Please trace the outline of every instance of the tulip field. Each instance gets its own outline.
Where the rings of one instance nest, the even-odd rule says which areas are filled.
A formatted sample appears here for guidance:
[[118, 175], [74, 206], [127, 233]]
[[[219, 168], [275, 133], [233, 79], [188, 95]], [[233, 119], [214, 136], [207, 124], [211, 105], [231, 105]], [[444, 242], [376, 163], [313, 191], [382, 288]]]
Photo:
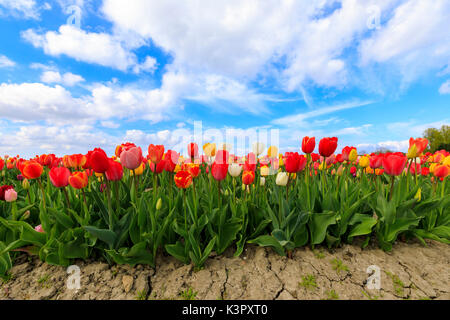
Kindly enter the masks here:
[[254, 143], [252, 152], [240, 156], [232, 154], [229, 145], [205, 144], [202, 149], [195, 143], [187, 144], [186, 157], [161, 145], [149, 144], [146, 154], [132, 142], [119, 145], [111, 158], [100, 147], [83, 154], [72, 154], [59, 157], [52, 154], [43, 154], [27, 160], [17, 156], [3, 156], [0, 161], [0, 276], [6, 276], [12, 267], [14, 257], [25, 252], [53, 265], [69, 266], [74, 259], [106, 259], [109, 263], [154, 265], [157, 254], [167, 254], [200, 270], [212, 252], [219, 255], [231, 247], [237, 257], [247, 244], [269, 247], [280, 255], [290, 257], [296, 247], [321, 245], [337, 247], [358, 238], [365, 248], [371, 241], [386, 251], [392, 250], [395, 242], [416, 238], [426, 246], [424, 238], [450, 244], [450, 184], [446, 183], [450, 170], [450, 153], [444, 150], [432, 154], [425, 151], [428, 141], [422, 138], [410, 139], [409, 152], [360, 154], [355, 147], [338, 148], [338, 138], [322, 138], [316, 147], [315, 138], [304, 137], [299, 143], [298, 152], [279, 153], [276, 146], [265, 147], [262, 143]]

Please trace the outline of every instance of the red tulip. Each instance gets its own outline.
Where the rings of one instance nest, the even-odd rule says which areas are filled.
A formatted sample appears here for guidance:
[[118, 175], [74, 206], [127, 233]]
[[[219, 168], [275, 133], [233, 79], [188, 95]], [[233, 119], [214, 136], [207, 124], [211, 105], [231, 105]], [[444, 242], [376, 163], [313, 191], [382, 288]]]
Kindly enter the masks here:
[[193, 178], [197, 177], [200, 173], [200, 166], [197, 164], [189, 163], [185, 163], [184, 165], [183, 163], [181, 170], [183, 171], [187, 171], [191, 174]]
[[106, 178], [111, 181], [118, 181], [122, 179], [123, 175], [123, 169], [122, 164], [118, 162], [111, 159], [109, 159], [109, 165], [108, 170], [104, 173], [106, 174]]
[[141, 147], [130, 147], [132, 148], [124, 149], [120, 155], [120, 160], [122, 165], [126, 168], [130, 170], [132, 170], [136, 169], [141, 165], [142, 161], [142, 151]]
[[427, 176], [430, 172], [429, 168], [427, 167], [423, 167], [421, 170], [421, 175], [423, 176]]
[[74, 188], [77, 189], [81, 189], [85, 188], [88, 184], [88, 176], [86, 172], [82, 171], [80, 172], [76, 172], [72, 173], [68, 180], [70, 185]]
[[166, 154], [164, 156], [164, 164], [165, 162], [164, 170], [169, 172], [173, 172], [174, 171], [177, 164], [178, 163], [179, 155], [177, 152], [170, 150], [168, 150]]
[[307, 162], [307, 158], [303, 155], [300, 155], [299, 158], [298, 172], [304, 170], [306, 166]]
[[336, 162], [342, 163], [344, 160], [344, 158], [342, 154], [340, 154], [336, 155], [336, 159], [335, 157]]
[[165, 166], [165, 160], [161, 160], [156, 164], [150, 161], [149, 164], [149, 168], [150, 166], [151, 171], [157, 174], [161, 173], [164, 170]]
[[382, 163], [386, 174], [393, 176], [397, 176], [401, 174], [403, 171], [405, 167], [407, 158], [403, 155], [404, 156], [400, 156], [392, 154], [393, 155], [390, 155], [385, 158], [383, 158]]
[[252, 152], [250, 152], [247, 156], [245, 161], [244, 163], [243, 170], [246, 171], [255, 171], [256, 169], [257, 162], [256, 159], [256, 155]]
[[449, 175], [450, 171], [449, 167], [446, 165], [437, 165], [434, 170], [433, 173], [437, 178], [441, 178], [441, 179], [445, 178]]
[[192, 181], [192, 176], [189, 171], [179, 170], [174, 177], [174, 179], [175, 183], [178, 188], [186, 189], [187, 188], [191, 185]]
[[214, 162], [211, 167], [211, 173], [216, 180], [220, 181], [225, 179], [227, 175], [228, 169], [228, 164], [226, 163], [220, 163]]
[[321, 139], [319, 143], [319, 152], [324, 158], [328, 157], [334, 153], [337, 147], [338, 138], [336, 137], [329, 138], [327, 137], [322, 139]]
[[164, 146], [162, 145], [156, 145], [150, 144], [148, 148], [148, 157], [151, 162], [156, 164], [160, 162], [162, 160], [164, 153]]
[[320, 158], [319, 154], [315, 153], [311, 153], [311, 156], [312, 162], [315, 162], [319, 160]]
[[26, 161], [21, 164], [21, 171], [24, 177], [30, 180], [31, 179], [35, 179], [40, 177], [43, 171], [43, 168], [37, 161], [33, 160], [28, 160], [30, 161]]
[[226, 150], [218, 150], [216, 154], [215, 161], [216, 162], [220, 164], [227, 164], [229, 159], [229, 152]]
[[4, 166], [4, 162], [5, 163], [3, 159], [1, 157], [0, 159], [0, 171], [3, 170]]
[[255, 172], [253, 171], [244, 171], [242, 176], [242, 180], [243, 184], [248, 185], [252, 184], [255, 178]]
[[300, 155], [296, 152], [295, 153], [291, 152], [286, 152], [284, 158], [284, 160], [285, 170], [290, 173], [295, 173], [298, 171], [299, 167], [299, 163], [300, 159], [299, 160]]
[[411, 174], [415, 174], [417, 171], [417, 174], [420, 174], [421, 172], [421, 166], [418, 162], [417, 164], [412, 164], [410, 167], [410, 172]]
[[383, 156], [381, 155], [372, 155], [374, 156], [370, 156], [369, 160], [369, 164], [370, 168], [375, 169], [380, 168], [382, 166]]
[[187, 148], [188, 150], [188, 154], [191, 159], [193, 158], [197, 158], [198, 156], [198, 146], [197, 144], [192, 142], [193, 143], [189, 143]]
[[310, 137], [307, 136], [303, 138], [302, 143], [302, 151], [305, 153], [309, 154], [313, 152], [315, 147], [315, 137], [308, 138]]
[[88, 159], [87, 161], [92, 169], [96, 172], [99, 173], [104, 173], [108, 170], [109, 164], [109, 159], [106, 154], [105, 151], [100, 148], [95, 148], [94, 150], [89, 152], [88, 155]]
[[53, 185], [58, 188], [65, 187], [69, 184], [68, 180], [70, 175], [70, 170], [65, 167], [55, 167], [50, 170], [49, 174], [50, 180]]

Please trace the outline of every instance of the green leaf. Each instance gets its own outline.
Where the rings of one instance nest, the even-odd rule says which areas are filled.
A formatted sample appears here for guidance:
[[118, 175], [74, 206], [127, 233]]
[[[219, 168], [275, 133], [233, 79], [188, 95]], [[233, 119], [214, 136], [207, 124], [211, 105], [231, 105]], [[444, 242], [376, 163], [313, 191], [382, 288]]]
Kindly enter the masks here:
[[328, 227], [336, 223], [336, 213], [333, 212], [329, 213], [315, 213], [311, 215], [310, 226], [312, 240], [311, 238], [311, 244], [319, 244], [323, 242], [325, 238]]
[[287, 255], [286, 254], [283, 247], [278, 241], [276, 238], [270, 235], [262, 235], [254, 239], [247, 242], [252, 243], [254, 243], [264, 247], [272, 247], [279, 255], [283, 256]]
[[372, 231], [373, 226], [375, 226], [377, 222], [377, 220], [372, 217], [368, 215], [362, 214], [355, 214], [352, 218], [349, 223], [350, 226], [354, 227], [350, 228], [350, 232], [348, 236], [348, 238], [370, 234]]
[[113, 231], [106, 229], [100, 229], [93, 226], [84, 226], [83, 229], [84, 229], [94, 236], [106, 243], [111, 247], [113, 247], [117, 237], [115, 233]]

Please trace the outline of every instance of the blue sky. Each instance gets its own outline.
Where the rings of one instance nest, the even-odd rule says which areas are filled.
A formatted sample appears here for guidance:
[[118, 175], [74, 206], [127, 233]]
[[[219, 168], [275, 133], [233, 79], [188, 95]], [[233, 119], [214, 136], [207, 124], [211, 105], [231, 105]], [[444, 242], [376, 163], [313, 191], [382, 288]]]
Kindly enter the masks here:
[[[450, 35], [448, 28], [450, 5], [449, 0], [377, 0], [263, 1], [251, 0], [206, 1], [200, 0], [135, 1], [101, 0], [0, 0], [0, 153], [28, 157], [43, 153], [84, 153], [96, 146], [102, 147], [111, 155], [118, 143], [132, 141], [146, 149], [149, 143], [158, 144], [184, 152], [185, 143], [194, 140], [200, 143], [212, 141], [219, 143], [226, 140], [226, 134], [272, 143], [269, 135], [274, 131], [281, 151], [299, 151], [303, 136], [338, 136], [340, 149], [348, 144], [368, 153], [380, 147], [406, 151], [409, 137], [420, 137], [425, 129], [450, 123]], [[200, 120], [204, 135], [192, 135]], [[234, 151], [242, 154], [248, 150], [236, 143]]]

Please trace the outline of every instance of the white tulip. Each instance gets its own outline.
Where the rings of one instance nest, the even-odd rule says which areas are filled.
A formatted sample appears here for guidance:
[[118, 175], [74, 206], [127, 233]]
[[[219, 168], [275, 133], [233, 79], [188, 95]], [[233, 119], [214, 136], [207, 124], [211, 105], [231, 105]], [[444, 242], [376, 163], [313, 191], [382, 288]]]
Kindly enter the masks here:
[[264, 143], [260, 142], [254, 142], [252, 148], [253, 146], [252, 150], [253, 148], [253, 153], [257, 155], [255, 156], [258, 156], [263, 153], [263, 152], [265, 148], [265, 147]]
[[260, 177], [260, 186], [264, 186], [265, 184], [265, 177]]
[[286, 186], [288, 182], [289, 177], [288, 176], [286, 172], [279, 172], [276, 177], [276, 184], [280, 186]]
[[242, 170], [242, 166], [236, 163], [232, 163], [232, 164], [228, 166], [228, 172], [232, 177], [236, 177], [240, 175]]

